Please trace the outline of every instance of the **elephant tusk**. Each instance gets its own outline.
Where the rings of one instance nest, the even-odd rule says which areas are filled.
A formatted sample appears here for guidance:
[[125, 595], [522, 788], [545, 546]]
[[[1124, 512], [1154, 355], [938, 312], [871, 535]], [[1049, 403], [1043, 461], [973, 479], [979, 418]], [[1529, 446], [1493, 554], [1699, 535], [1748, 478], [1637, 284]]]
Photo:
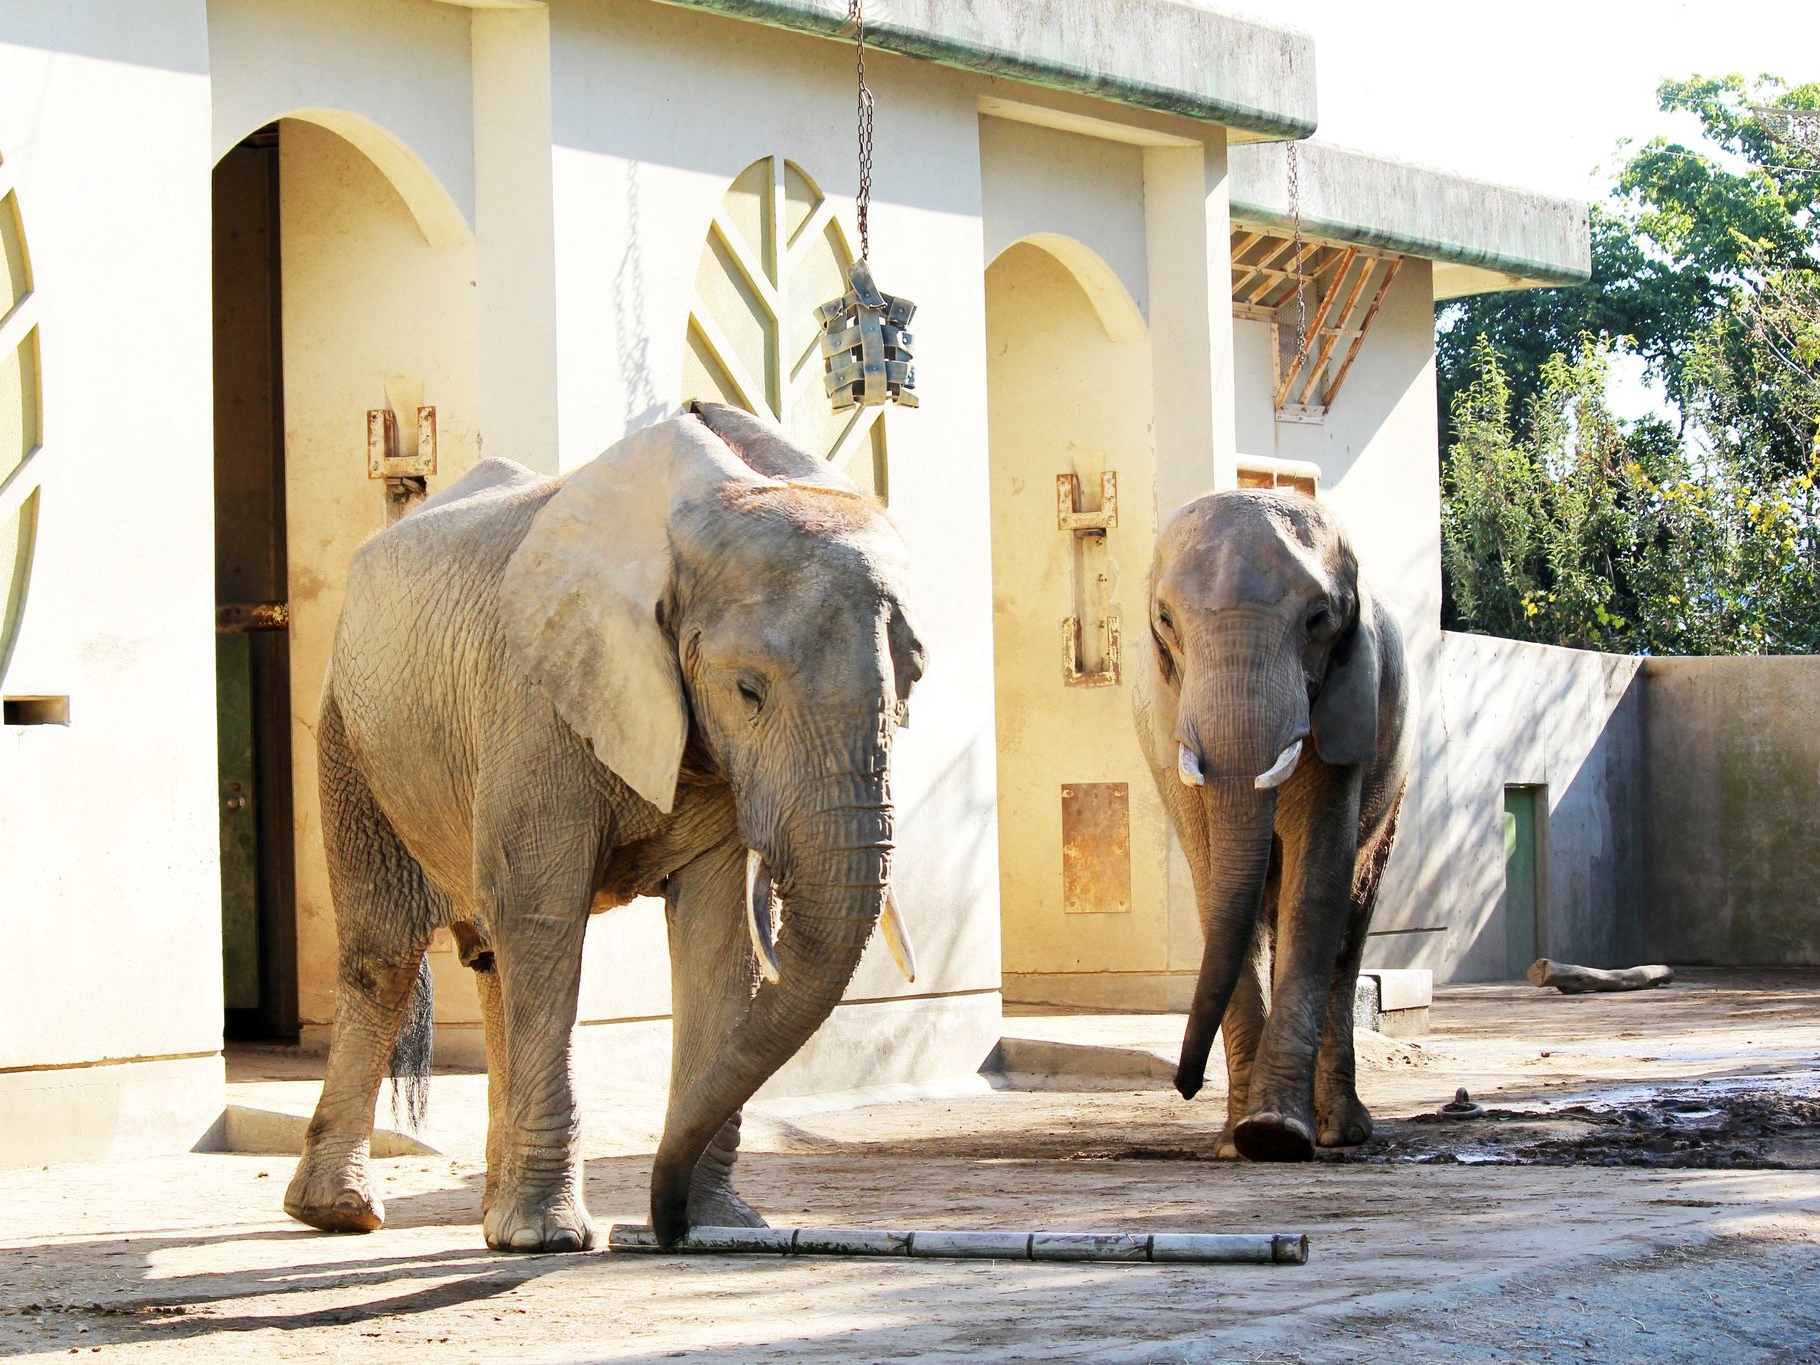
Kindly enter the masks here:
[[781, 972], [775, 944], [775, 925], [772, 918], [772, 880], [769, 869], [757, 852], [748, 850], [746, 873], [746, 893], [747, 925], [760, 970], [765, 979], [774, 984], [780, 980]]
[[1205, 778], [1199, 756], [1185, 744], [1178, 744], [1178, 776], [1184, 785], [1197, 787], [1205, 785]]
[[1296, 769], [1304, 742], [1299, 738], [1284, 750], [1270, 769], [1256, 777], [1254, 784], [1256, 790], [1268, 790], [1276, 788], [1288, 780]]
[[916, 964], [915, 953], [893, 891], [887, 887], [884, 907], [880, 921], [880, 927], [886, 944], [896, 965], [907, 982], [914, 983], [916, 979]]

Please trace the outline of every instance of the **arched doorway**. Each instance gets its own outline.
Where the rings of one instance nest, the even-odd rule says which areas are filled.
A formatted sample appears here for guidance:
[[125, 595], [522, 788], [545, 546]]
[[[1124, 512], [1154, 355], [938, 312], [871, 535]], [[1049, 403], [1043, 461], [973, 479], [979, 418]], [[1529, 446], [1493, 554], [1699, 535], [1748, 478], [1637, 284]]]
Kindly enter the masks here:
[[1164, 1009], [1173, 958], [1166, 889], [1167, 835], [1159, 801], [1133, 737], [1126, 657], [1148, 641], [1144, 587], [1155, 530], [1152, 354], [1144, 319], [1119, 277], [1101, 258], [1073, 238], [1043, 234], [1007, 247], [986, 270], [986, 288], [1003, 966], [1006, 1003]]
[[212, 182], [217, 671], [217, 723], [221, 841], [224, 1004], [228, 1037], [294, 1040], [297, 1035], [289, 653], [282, 376], [278, 124], [247, 137], [215, 165]]
[[[334, 920], [320, 844], [313, 727], [349, 563], [357, 549], [415, 497], [462, 474], [478, 457], [474, 247], [465, 220], [424, 165], [381, 128], [350, 115], [314, 109], [274, 121], [234, 145], [216, 164], [213, 186], [217, 684], [226, 1031], [229, 1037], [322, 1042], [331, 1023], [336, 959]], [[434, 474], [407, 482], [369, 464], [370, 413], [390, 424], [390, 455], [434, 449]], [[438, 1001], [438, 1014], [476, 1017], [470, 984], [458, 978]]]

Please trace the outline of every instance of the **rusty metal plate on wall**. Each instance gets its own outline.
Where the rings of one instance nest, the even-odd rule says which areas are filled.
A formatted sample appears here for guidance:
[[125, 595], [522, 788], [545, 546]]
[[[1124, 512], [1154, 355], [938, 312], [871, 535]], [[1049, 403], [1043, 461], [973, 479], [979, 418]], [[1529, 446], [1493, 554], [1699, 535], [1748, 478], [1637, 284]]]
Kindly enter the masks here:
[[1062, 787], [1062, 832], [1063, 910], [1071, 914], [1108, 914], [1130, 912], [1130, 834], [1128, 788], [1126, 783], [1072, 783]]

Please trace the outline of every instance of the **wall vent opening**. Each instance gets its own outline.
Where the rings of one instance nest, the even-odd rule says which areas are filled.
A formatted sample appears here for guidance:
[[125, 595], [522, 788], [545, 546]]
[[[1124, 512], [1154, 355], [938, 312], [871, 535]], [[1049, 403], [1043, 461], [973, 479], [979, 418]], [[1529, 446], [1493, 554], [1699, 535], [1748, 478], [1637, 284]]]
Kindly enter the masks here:
[[47, 725], [68, 726], [70, 722], [69, 698], [65, 696], [37, 696], [33, 697], [6, 697], [3, 701], [3, 721], [6, 726], [38, 726]]

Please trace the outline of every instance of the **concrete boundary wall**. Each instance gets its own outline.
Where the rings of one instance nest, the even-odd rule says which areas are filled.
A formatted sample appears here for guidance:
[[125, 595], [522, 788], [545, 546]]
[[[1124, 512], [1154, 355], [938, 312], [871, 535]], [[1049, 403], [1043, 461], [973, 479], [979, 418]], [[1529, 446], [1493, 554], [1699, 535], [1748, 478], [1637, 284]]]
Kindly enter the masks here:
[[1645, 941], [1651, 960], [1734, 966], [1820, 965], [1820, 817], [1816, 801], [1820, 792], [1820, 656], [1760, 658], [1652, 659], [1643, 664], [1648, 716], [1646, 763], [1649, 804]]
[[[1427, 805], [1425, 839], [1436, 911], [1421, 922], [1447, 925], [1437, 973], [1450, 980], [1512, 979], [1539, 954], [1602, 966], [1633, 958], [1640, 941], [1643, 858], [1643, 707], [1639, 660], [1466, 634], [1443, 633], [1439, 677], [1430, 682], [1428, 705], [1440, 707], [1439, 796]], [[1538, 802], [1535, 954], [1513, 947], [1507, 930], [1505, 800], [1507, 788], [1532, 788]]]
[[1376, 923], [1444, 924], [1445, 932], [1375, 938], [1367, 962], [1433, 966], [1444, 980], [1509, 979], [1520, 956], [1509, 943], [1504, 804], [1508, 787], [1537, 791], [1537, 952], [1604, 968], [1643, 961], [1752, 967], [1820, 965], [1820, 841], [1815, 802], [1820, 793], [1820, 658], [1645, 659], [1552, 648], [1481, 636], [1444, 634], [1437, 692], [1442, 738], [1426, 779], [1443, 787], [1423, 815], [1427, 874], [1411, 905], [1382, 906]]

